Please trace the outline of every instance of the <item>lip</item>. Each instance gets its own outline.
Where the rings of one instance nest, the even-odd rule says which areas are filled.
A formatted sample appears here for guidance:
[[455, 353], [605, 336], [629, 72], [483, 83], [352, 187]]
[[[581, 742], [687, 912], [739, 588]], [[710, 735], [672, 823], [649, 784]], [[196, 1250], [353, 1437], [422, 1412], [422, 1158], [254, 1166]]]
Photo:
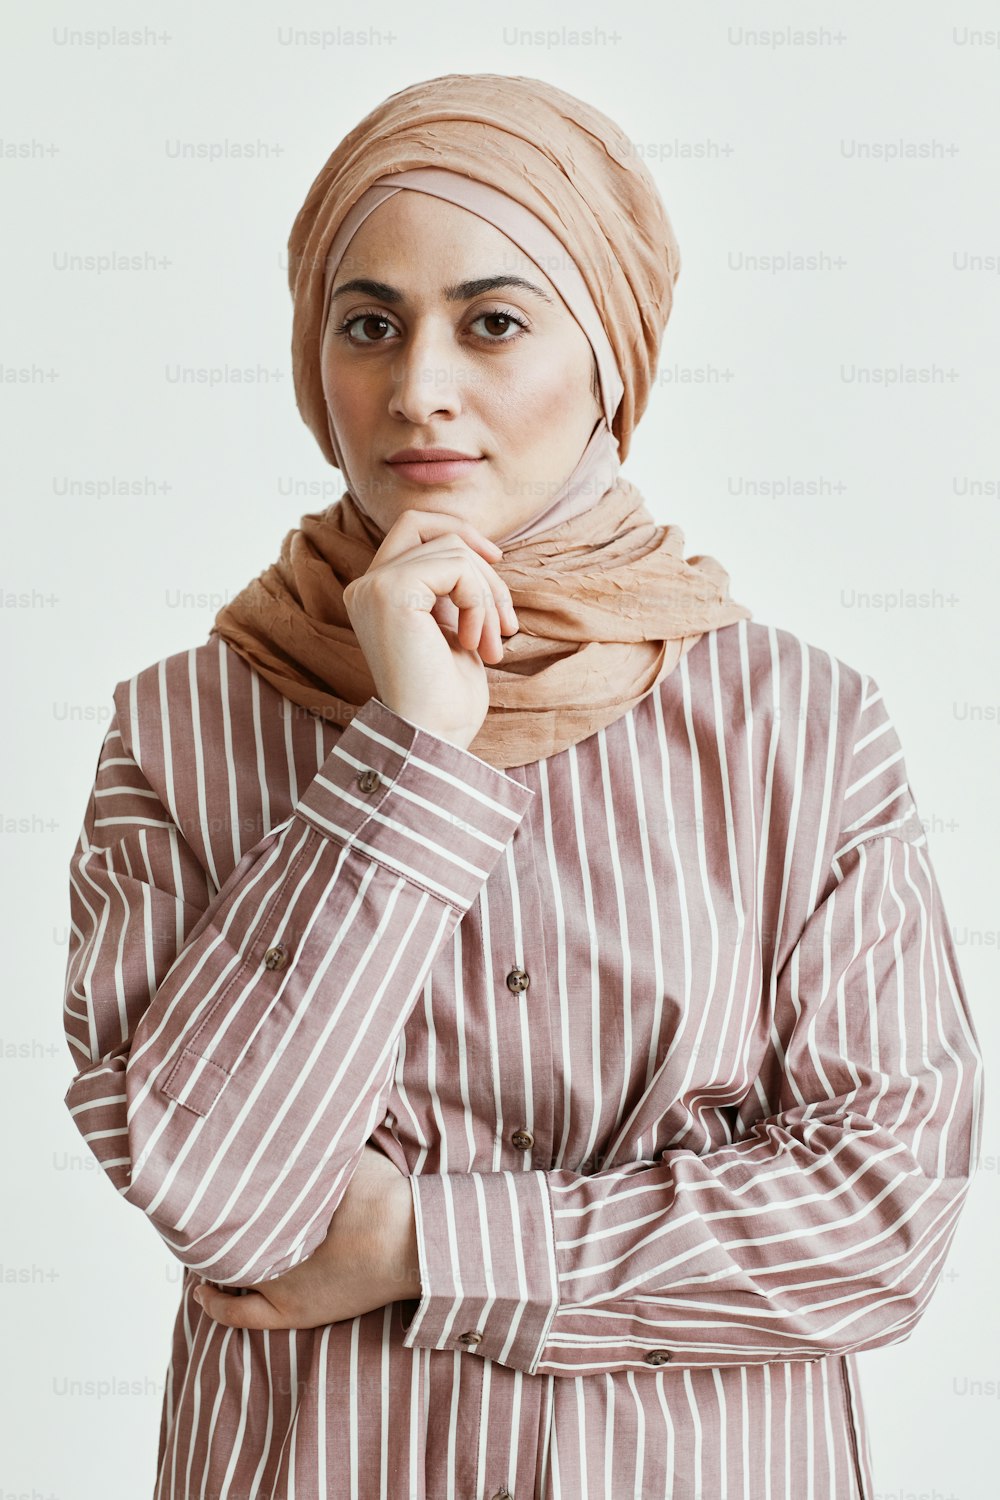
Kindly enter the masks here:
[[443, 484], [469, 476], [483, 458], [444, 449], [401, 450], [386, 461], [393, 469], [395, 475], [401, 479], [419, 484]]
[[393, 464], [411, 462], [415, 463], [459, 460], [468, 461], [478, 461], [480, 456], [444, 448], [429, 447], [425, 448], [406, 448], [390, 456], [386, 461]]

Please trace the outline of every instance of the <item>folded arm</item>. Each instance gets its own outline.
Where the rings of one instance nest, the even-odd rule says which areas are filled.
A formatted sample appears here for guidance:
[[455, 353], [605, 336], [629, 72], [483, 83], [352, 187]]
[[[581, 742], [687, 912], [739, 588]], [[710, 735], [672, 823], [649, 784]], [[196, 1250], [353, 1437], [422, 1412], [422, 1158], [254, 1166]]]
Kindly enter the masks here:
[[529, 1373], [571, 1376], [654, 1366], [734, 1365], [817, 1358], [901, 1342], [913, 1331], [938, 1281], [975, 1168], [981, 1140], [982, 1061], [943, 905], [893, 736], [867, 732], [858, 741], [878, 750], [878, 772], [856, 777], [877, 817], [849, 816], [834, 861], [830, 885], [776, 976], [774, 1027], [757, 1083], [735, 1121], [740, 1139], [702, 1155], [681, 1148], [588, 1174], [564, 1170], [428, 1175], [411, 1178], [423, 1294], [402, 1341], [407, 1347], [466, 1350]]
[[148, 1216], [175, 1257], [207, 1279], [237, 1286], [263, 1282], [297, 1265], [320, 1245], [369, 1137], [385, 1113], [401, 1033], [434, 959], [474, 899], [517, 827], [534, 793], [477, 757], [410, 724], [373, 698], [357, 713], [288, 816], [245, 853], [213, 900], [207, 876], [123, 737], [125, 705], [108, 732], [70, 872], [71, 932], [65, 991], [65, 1033], [78, 1070], [64, 1098], [74, 1124], [120, 1194]]

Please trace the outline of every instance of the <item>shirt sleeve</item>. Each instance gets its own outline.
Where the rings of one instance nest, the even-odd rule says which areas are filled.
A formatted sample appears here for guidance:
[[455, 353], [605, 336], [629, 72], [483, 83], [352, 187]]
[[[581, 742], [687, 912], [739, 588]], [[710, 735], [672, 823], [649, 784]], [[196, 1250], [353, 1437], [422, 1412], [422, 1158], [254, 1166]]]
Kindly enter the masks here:
[[287, 817], [243, 855], [218, 893], [129, 748], [116, 704], [70, 869], [71, 920], [64, 1007], [65, 1036], [78, 1070], [64, 1098], [75, 1126], [120, 1195], [147, 1215], [172, 1253], [186, 1266], [220, 1285], [249, 1285], [272, 1279], [307, 1258], [321, 1243], [372, 1131], [384, 1116], [402, 1031], [436, 955], [488, 879], [535, 793], [464, 749], [410, 723], [373, 697], [357, 712]]
[[562, 1169], [412, 1177], [422, 1294], [402, 1341], [407, 1347], [468, 1350], [528, 1373], [572, 1376], [655, 1366], [719, 1366], [819, 1358], [898, 1343], [910, 1336], [939, 1280], [981, 1147], [982, 1059], [944, 908], [894, 730], [871, 678], [868, 685], [824, 893], [777, 973], [773, 989], [774, 1021], [760, 1076], [739, 1110], [739, 1139], [703, 1155], [681, 1148], [586, 1175]]

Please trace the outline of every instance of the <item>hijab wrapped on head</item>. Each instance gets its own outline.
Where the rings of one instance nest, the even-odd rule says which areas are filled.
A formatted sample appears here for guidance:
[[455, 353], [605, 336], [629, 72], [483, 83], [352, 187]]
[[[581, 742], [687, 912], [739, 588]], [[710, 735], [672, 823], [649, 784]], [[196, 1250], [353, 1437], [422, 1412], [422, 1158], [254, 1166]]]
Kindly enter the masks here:
[[288, 698], [324, 718], [345, 724], [377, 691], [343, 605], [343, 590], [367, 571], [384, 535], [353, 492], [324, 390], [322, 352], [332, 279], [352, 237], [369, 213], [395, 191], [414, 189], [455, 202], [493, 223], [540, 266], [588, 337], [598, 371], [602, 412], [571, 476], [528, 523], [499, 541], [505, 551], [495, 569], [510, 589], [520, 627], [497, 666], [485, 665], [491, 707], [469, 751], [502, 770], [565, 750], [626, 713], [672, 670], [704, 633], [750, 617], [750, 611], [728, 597], [728, 573], [710, 556], [683, 558], [684, 537], [678, 526], [657, 524], [638, 490], [619, 471], [648, 400], [680, 265], [678, 245], [654, 180], [622, 130], [598, 110], [540, 79], [490, 74], [453, 74], [412, 85], [377, 105], [337, 146], [308, 191], [289, 238], [289, 282], [293, 300], [292, 357], [296, 402], [328, 461], [343, 471], [348, 486], [341, 499], [286, 533], [279, 559], [220, 610], [211, 629]]

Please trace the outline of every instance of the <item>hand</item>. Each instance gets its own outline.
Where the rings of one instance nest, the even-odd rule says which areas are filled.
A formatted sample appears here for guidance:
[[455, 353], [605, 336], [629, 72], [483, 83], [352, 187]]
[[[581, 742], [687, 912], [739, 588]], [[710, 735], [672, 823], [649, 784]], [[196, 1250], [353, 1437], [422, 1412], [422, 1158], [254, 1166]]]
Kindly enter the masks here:
[[331, 1222], [326, 1238], [307, 1260], [272, 1280], [257, 1284], [244, 1294], [205, 1283], [195, 1289], [195, 1297], [210, 1316], [226, 1326], [263, 1329], [310, 1328], [346, 1320], [392, 1302], [421, 1295], [410, 1182], [381, 1151], [367, 1145]]
[[489, 709], [489, 690], [484, 663], [503, 659], [502, 633], [513, 634], [519, 629], [509, 590], [489, 564], [503, 556], [500, 547], [455, 515], [408, 510], [394, 522], [364, 575], [348, 584], [343, 593], [344, 605], [374, 681], [379, 700], [412, 723], [466, 749], [478, 732]]

